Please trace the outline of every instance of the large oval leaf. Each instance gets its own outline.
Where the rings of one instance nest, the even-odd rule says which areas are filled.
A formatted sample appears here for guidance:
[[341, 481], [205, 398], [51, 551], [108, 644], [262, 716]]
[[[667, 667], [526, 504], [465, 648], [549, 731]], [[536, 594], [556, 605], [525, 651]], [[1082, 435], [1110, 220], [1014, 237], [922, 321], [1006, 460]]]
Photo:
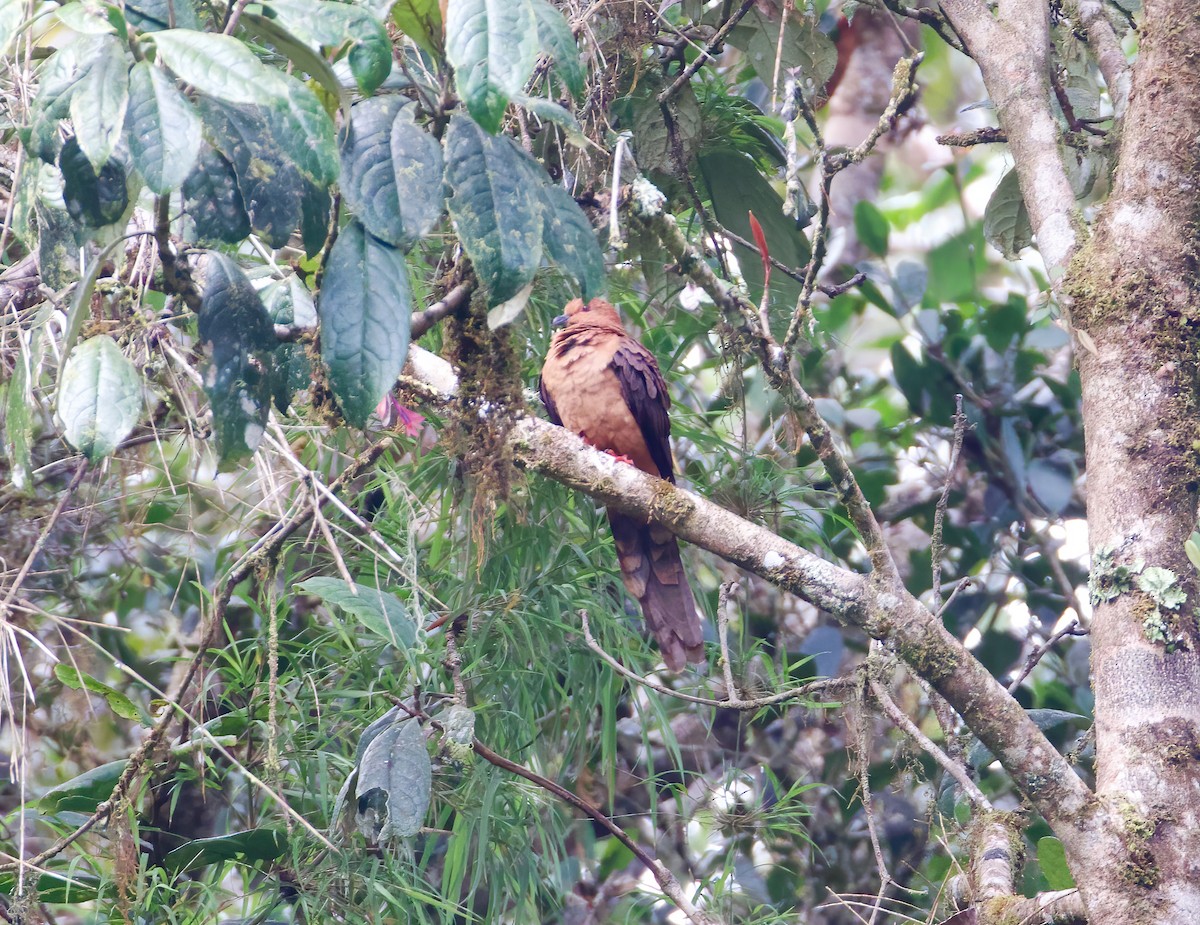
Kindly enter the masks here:
[[342, 191], [344, 199], [370, 233], [384, 241], [407, 250], [432, 229], [444, 209], [442, 150], [436, 140], [413, 121], [414, 106], [396, 95], [366, 101], [353, 107], [350, 126], [342, 146]]
[[454, 68], [456, 86], [471, 115], [492, 134], [498, 131], [509, 98], [522, 92], [536, 62], [538, 51], [538, 24], [531, 0], [449, 0], [446, 9], [447, 56]]
[[77, 139], [73, 137], [65, 141], [59, 156], [59, 165], [63, 179], [63, 198], [68, 212], [73, 219], [91, 228], [98, 228], [120, 221], [129, 205], [129, 193], [125, 168], [117, 159], [110, 159], [97, 172], [80, 147]]
[[133, 164], [152, 191], [164, 196], [182, 185], [196, 164], [202, 142], [200, 121], [191, 104], [160, 69], [143, 61], [135, 64], [130, 73], [126, 127]]
[[250, 222], [238, 184], [234, 166], [220, 153], [204, 142], [201, 146], [199, 159], [194, 169], [185, 181], [182, 188], [185, 210], [194, 224], [194, 240], [205, 243], [239, 243], [250, 233]]
[[367, 746], [358, 768], [357, 796], [359, 812], [359, 826], [374, 841], [385, 841], [392, 837], [411, 837], [419, 832], [429, 805], [432, 780], [432, 766], [421, 727], [417, 719], [405, 718], [381, 732]]
[[263, 101], [264, 83], [271, 81], [272, 73], [244, 44], [233, 37], [186, 29], [169, 29], [152, 34], [160, 59], [175, 73], [198, 90], [225, 102], [249, 104]]
[[98, 335], [79, 344], [72, 351], [63, 369], [60, 386], [58, 413], [64, 427], [64, 435], [70, 444], [94, 462], [110, 454], [132, 431], [137, 424], [142, 410], [141, 379], [136, 368], [122, 353], [115, 341], [107, 335]]
[[364, 426], [371, 412], [392, 387], [403, 367], [408, 350], [412, 307], [410, 285], [402, 252], [368, 234], [356, 220], [344, 227], [329, 254], [318, 304], [321, 327], [321, 355], [329, 374], [331, 387], [347, 421], [356, 426]]
[[74, 88], [69, 107], [78, 143], [95, 170], [102, 168], [115, 149], [124, 122], [129, 96], [129, 71], [132, 61], [126, 48], [112, 36], [106, 36], [99, 53], [92, 61], [87, 73]]
[[593, 227], [575, 200], [569, 193], [546, 178], [542, 191], [545, 208], [544, 240], [551, 259], [561, 268], [577, 280], [585, 300], [599, 294], [604, 285], [604, 261]]
[[471, 119], [460, 115], [452, 119], [446, 135], [446, 178], [452, 194], [448, 207], [458, 229], [461, 242], [471, 260], [477, 276], [488, 289], [490, 305], [497, 305], [510, 299], [532, 279], [541, 261], [542, 247], [543, 205], [537, 187], [530, 189], [524, 155], [507, 136], [494, 137], [486, 133]]
[[983, 220], [984, 237], [1009, 260], [1015, 260], [1022, 249], [1032, 244], [1033, 237], [1031, 221], [1020, 190], [1018, 176], [1015, 169], [1010, 169], [1002, 178], [985, 208]]
[[385, 641], [400, 649], [411, 649], [416, 643], [416, 625], [402, 601], [393, 594], [378, 589], [332, 577], [314, 577], [294, 585], [295, 590], [318, 596], [327, 603], [336, 605], [358, 620], [362, 625]]

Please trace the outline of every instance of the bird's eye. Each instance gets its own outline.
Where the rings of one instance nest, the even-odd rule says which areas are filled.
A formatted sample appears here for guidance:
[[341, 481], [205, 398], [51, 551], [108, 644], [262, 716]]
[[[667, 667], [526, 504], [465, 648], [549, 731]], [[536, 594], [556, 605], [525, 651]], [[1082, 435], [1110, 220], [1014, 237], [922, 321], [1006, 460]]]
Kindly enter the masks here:
[[590, 311], [590, 305], [584, 305], [580, 310], [580, 311], [585, 312]]

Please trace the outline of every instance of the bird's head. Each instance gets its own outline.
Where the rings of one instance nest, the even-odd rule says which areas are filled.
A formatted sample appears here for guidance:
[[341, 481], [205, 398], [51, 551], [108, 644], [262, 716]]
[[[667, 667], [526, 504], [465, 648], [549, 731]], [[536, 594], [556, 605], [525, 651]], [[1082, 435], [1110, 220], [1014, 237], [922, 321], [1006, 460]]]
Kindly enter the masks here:
[[554, 318], [552, 323], [555, 328], [567, 327], [569, 329], [580, 327], [605, 327], [614, 329], [623, 333], [624, 329], [616, 309], [611, 303], [597, 297], [586, 303], [578, 298], [568, 303], [564, 309], [564, 313]]

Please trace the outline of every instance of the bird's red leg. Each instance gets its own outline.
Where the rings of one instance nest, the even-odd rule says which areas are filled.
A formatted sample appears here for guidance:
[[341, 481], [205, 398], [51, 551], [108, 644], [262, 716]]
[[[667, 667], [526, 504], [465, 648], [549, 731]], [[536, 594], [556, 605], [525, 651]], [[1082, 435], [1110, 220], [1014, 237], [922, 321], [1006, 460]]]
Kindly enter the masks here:
[[[617, 452], [611, 449], [603, 449], [603, 452], [613, 457], [616, 461], [632, 465], [636, 465], [632, 459], [628, 456]], [[580, 438], [588, 445], [597, 449], [601, 449], [590, 439], [584, 430], [579, 433]]]

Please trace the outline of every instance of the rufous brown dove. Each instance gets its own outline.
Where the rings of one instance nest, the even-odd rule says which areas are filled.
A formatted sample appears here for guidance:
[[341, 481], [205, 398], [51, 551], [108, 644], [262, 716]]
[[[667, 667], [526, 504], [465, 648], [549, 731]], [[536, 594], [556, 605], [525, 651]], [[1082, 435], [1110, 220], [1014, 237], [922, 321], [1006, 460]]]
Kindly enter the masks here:
[[[614, 306], [601, 299], [574, 300], [565, 307], [565, 314], [555, 319], [555, 326], [566, 326], [554, 335], [541, 375], [539, 391], [552, 422], [575, 432], [593, 446], [628, 460], [644, 472], [674, 482], [668, 413], [670, 398], [653, 354], [626, 333]], [[640, 603], [646, 623], [656, 639], [669, 669], [680, 670], [686, 661], [704, 661], [702, 626], [674, 536], [666, 528], [609, 510], [624, 585]]]

